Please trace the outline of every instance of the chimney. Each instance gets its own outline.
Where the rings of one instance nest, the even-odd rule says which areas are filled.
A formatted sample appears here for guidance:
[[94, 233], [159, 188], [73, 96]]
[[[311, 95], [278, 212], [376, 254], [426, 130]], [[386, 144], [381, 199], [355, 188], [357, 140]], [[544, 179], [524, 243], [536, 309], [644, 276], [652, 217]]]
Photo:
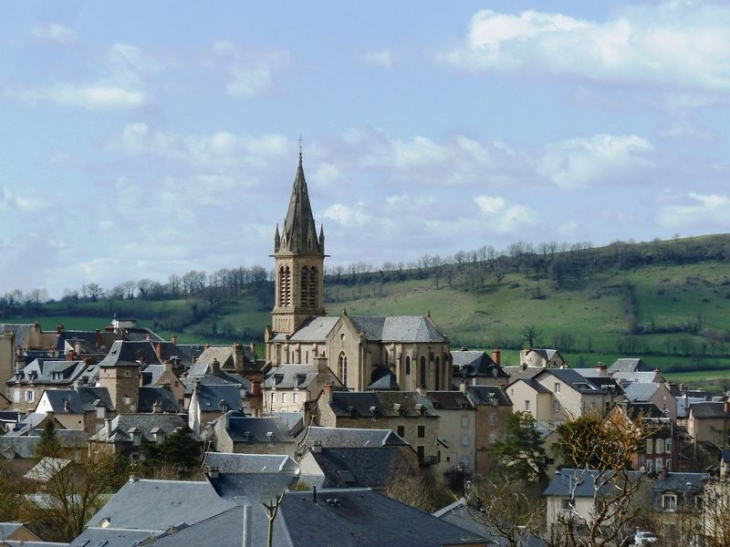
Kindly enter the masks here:
[[63, 324], [59, 323], [58, 323], [56, 328], [57, 334], [58, 334], [62, 333], [64, 329]]
[[156, 414], [161, 414], [162, 412], [162, 406], [160, 401], [158, 400], [156, 400], [153, 404], [153, 413]]
[[238, 371], [242, 371], [244, 367], [244, 352], [243, 345], [237, 342], [233, 346], [234, 368]]
[[462, 394], [466, 394], [468, 385], [468, 383], [466, 379], [462, 379], [460, 383], [460, 391]]
[[258, 375], [251, 378], [251, 397], [262, 397], [261, 388], [261, 379]]
[[492, 360], [496, 365], [500, 365], [501, 363], [501, 353], [500, 349], [494, 349], [492, 352]]
[[177, 337], [174, 333], [171, 337], [171, 343], [174, 345], [178, 344], [177, 343]]
[[314, 356], [313, 359], [313, 364], [316, 365], [318, 374], [322, 374], [326, 373], [328, 368], [327, 364], [327, 360], [326, 356]]
[[66, 361], [74, 361], [75, 359], [75, 352], [73, 349], [69, 349], [66, 355]]
[[75, 341], [74, 349], [76, 354], [81, 354], [82, 350], [82, 341], [78, 339]]
[[323, 403], [327, 403], [331, 402], [332, 398], [332, 387], [333, 387], [331, 382], [325, 382], [322, 393], [323, 395]]
[[596, 365], [596, 371], [602, 375], [606, 375], [607, 373], [607, 367], [604, 363], [599, 361]]
[[156, 351], [157, 357], [161, 362], [162, 358], [163, 350], [162, 345], [159, 341], [156, 346]]
[[107, 417], [104, 421], [105, 425], [105, 432], [107, 439], [107, 440], [111, 438], [112, 432], [111, 419]]
[[252, 547], [252, 505], [243, 505], [243, 530], [242, 547]]
[[163, 362], [165, 372], [167, 372], [171, 373], [173, 370], [173, 366], [171, 361], [166, 359]]
[[97, 350], [101, 348], [102, 343], [102, 339], [100, 329], [96, 329], [95, 334], [95, 346]]
[[220, 373], [220, 362], [216, 359], [218, 358], [214, 358], [210, 366], [212, 375], [216, 375]]
[[76, 391], [80, 390], [83, 387], [84, 383], [82, 378], [80, 377], [76, 379], [74, 383], [74, 387]]

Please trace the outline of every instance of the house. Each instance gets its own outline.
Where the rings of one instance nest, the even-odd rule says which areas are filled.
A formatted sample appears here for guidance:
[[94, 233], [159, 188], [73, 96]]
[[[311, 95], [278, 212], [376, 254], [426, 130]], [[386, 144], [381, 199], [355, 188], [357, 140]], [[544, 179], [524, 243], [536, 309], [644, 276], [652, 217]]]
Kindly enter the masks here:
[[48, 389], [44, 391], [36, 408], [36, 413], [43, 414], [53, 413], [56, 419], [64, 429], [82, 429], [91, 434], [95, 433], [103, 426], [105, 418], [112, 417], [115, 413], [108, 392], [105, 388], [85, 387], [80, 381], [75, 384], [74, 389]]
[[651, 403], [657, 406], [667, 416], [677, 421], [677, 398], [668, 387], [667, 383], [661, 382], [636, 382], [626, 385], [623, 389], [625, 398], [630, 402], [639, 403]]
[[690, 405], [686, 422], [687, 433], [695, 442], [706, 441], [711, 442], [719, 448], [726, 448], [728, 445], [728, 438], [730, 434], [730, 402], [726, 401], [722, 402], [706, 401], [694, 403]]
[[612, 376], [617, 373], [655, 372], [655, 368], [647, 364], [640, 358], [618, 358], [608, 369], [608, 373]]
[[205, 440], [211, 443], [212, 448], [217, 452], [259, 454], [273, 454], [293, 456], [296, 452], [297, 444], [285, 423], [270, 417], [253, 417], [247, 416], [240, 412], [231, 410], [209, 423], [202, 435]]
[[614, 427], [620, 427], [626, 430], [642, 430], [646, 432], [639, 450], [631, 456], [631, 465], [633, 469], [653, 473], [664, 473], [679, 469], [681, 443], [679, 430], [673, 420], [652, 403], [632, 403], [626, 402], [615, 406], [605, 418], [605, 422], [610, 424]]
[[476, 410], [475, 423], [475, 441], [474, 471], [478, 474], [486, 474], [492, 470], [497, 463], [491, 452], [492, 446], [495, 442], [505, 440], [507, 420], [513, 409], [513, 403], [507, 394], [502, 388], [495, 386], [478, 386], [461, 384], [461, 389], [465, 391], [467, 397]]
[[426, 396], [416, 392], [345, 392], [332, 390], [330, 385], [326, 385], [321, 395], [313, 404], [312, 419], [319, 426], [338, 428], [343, 427], [363, 429], [391, 429], [416, 449], [419, 461], [423, 465], [432, 465], [438, 463], [438, 424], [439, 416]]
[[[671, 515], [678, 512], [698, 512], [701, 508], [703, 500], [705, 482], [710, 478], [710, 474], [704, 473], [665, 472], [651, 483], [652, 503], [654, 511]], [[675, 519], [669, 518], [670, 522]]]
[[179, 428], [185, 428], [187, 423], [184, 417], [176, 414], [121, 414], [112, 419], [106, 419], [104, 427], [89, 438], [90, 447], [98, 447], [128, 457], [135, 464], [139, 459], [145, 444], [160, 444]]
[[6, 381], [6, 389], [8, 398], [12, 400], [12, 408], [21, 412], [30, 412], [34, 410], [45, 389], [70, 389], [77, 381], [82, 379], [86, 370], [90, 365], [86, 361], [72, 359], [70, 354], [67, 360], [36, 359], [14, 374], [11, 378]]
[[271, 368], [267, 371], [263, 386], [263, 408], [266, 413], [277, 412], [303, 412], [304, 404], [317, 398], [324, 388], [325, 383], [331, 384], [334, 389], [347, 390], [336, 375], [327, 365], [327, 359], [323, 357], [313, 358], [314, 364], [289, 364]]
[[300, 153], [298, 167], [287, 212], [281, 232], [277, 226], [274, 238], [275, 303], [272, 313], [272, 324], [265, 331], [266, 362], [274, 368], [288, 364], [313, 364], [316, 357], [326, 358], [328, 366], [344, 386], [355, 391], [363, 391], [373, 384], [396, 384], [401, 390], [411, 391], [421, 387], [431, 390], [450, 389], [452, 369], [449, 340], [438, 328], [428, 313], [424, 316], [350, 317], [345, 310], [339, 317], [327, 317], [324, 306], [324, 275], [325, 241], [323, 229], [317, 230], [312, 211]]
[[247, 347], [239, 343], [235, 343], [231, 346], [213, 346], [206, 344], [203, 351], [196, 360], [195, 363], [211, 364], [216, 360], [220, 365], [221, 370], [236, 373], [249, 380], [253, 380], [256, 377], [260, 377], [262, 372], [262, 362], [256, 360], [256, 349], [254, 343]]
[[543, 493], [546, 503], [546, 525], [548, 531], [554, 530], [558, 532], [561, 524], [566, 521], [570, 521], [578, 524], [588, 525], [592, 524], [600, 513], [600, 508], [605, 506], [607, 501], [634, 488], [638, 491], [640, 481], [643, 473], [635, 471], [626, 471], [618, 472], [564, 468], [557, 471], [552, 481]]
[[211, 385], [201, 383], [196, 379], [188, 412], [188, 424], [192, 431], [198, 434], [213, 420], [230, 411], [243, 412], [243, 407], [240, 385]]
[[23, 545], [26, 545], [31, 542], [41, 542], [42, 540], [22, 523], [17, 523], [7, 522], [5, 523], [0, 523], [0, 538], [5, 542], [9, 541], [18, 542]]
[[567, 366], [567, 363], [558, 350], [554, 349], [536, 348], [527, 348], [520, 351], [520, 366], [531, 368], [555, 368]]
[[452, 375], [455, 388], [458, 388], [461, 381], [466, 379], [468, 384], [473, 385], [481, 385], [502, 386], [506, 385], [509, 379], [509, 375], [500, 367], [501, 353], [497, 348], [493, 351], [491, 357], [485, 351], [473, 351], [463, 348], [458, 351], [452, 351]]
[[476, 453], [477, 444], [476, 439], [477, 415], [476, 408], [466, 394], [467, 386], [464, 381], [463, 390], [451, 391], [433, 391], [427, 392], [427, 396], [439, 416], [438, 425], [438, 439], [439, 451], [438, 462], [434, 467], [435, 476], [443, 482], [463, 487], [464, 481], [469, 479], [475, 471]]

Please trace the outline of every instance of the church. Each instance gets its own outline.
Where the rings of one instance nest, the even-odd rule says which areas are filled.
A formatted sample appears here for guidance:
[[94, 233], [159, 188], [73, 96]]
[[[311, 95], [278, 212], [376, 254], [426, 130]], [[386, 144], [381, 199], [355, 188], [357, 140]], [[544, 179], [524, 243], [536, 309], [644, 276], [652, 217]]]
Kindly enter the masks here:
[[288, 208], [281, 232], [277, 226], [274, 238], [275, 298], [271, 325], [266, 328], [265, 336], [267, 365], [275, 369], [289, 365], [313, 364], [326, 360], [327, 366], [350, 391], [385, 390], [413, 391], [421, 389], [432, 390], [452, 390], [452, 366], [449, 340], [439, 329], [428, 314], [424, 316], [350, 317], [345, 310], [339, 317], [326, 315], [324, 304], [324, 276], [325, 242], [323, 227], [318, 232], [311, 208], [300, 152], [299, 161]]

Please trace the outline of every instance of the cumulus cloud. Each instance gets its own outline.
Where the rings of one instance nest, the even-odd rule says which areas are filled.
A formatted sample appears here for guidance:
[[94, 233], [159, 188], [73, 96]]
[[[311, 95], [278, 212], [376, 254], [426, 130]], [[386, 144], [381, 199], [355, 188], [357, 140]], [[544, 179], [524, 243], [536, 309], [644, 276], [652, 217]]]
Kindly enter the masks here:
[[518, 233], [520, 229], [524, 229], [527, 226], [535, 223], [537, 219], [536, 213], [528, 207], [521, 205], [510, 205], [504, 197], [483, 195], [475, 197], [473, 201], [477, 206], [481, 214], [489, 220], [490, 227], [497, 233], [503, 234]]
[[224, 62], [229, 81], [226, 85], [226, 92], [233, 97], [249, 98], [270, 93], [275, 90], [274, 73], [286, 64], [286, 55], [274, 52], [252, 52], [231, 42], [216, 42], [212, 48], [213, 53]]
[[324, 212], [324, 217], [347, 227], [361, 227], [371, 222], [372, 218], [365, 210], [363, 202], [361, 202], [352, 207], [342, 204], [331, 204]]
[[730, 7], [724, 4], [671, 2], [627, 8], [615, 17], [604, 21], [590, 21], [560, 14], [525, 11], [515, 15], [486, 10], [477, 12], [472, 18], [467, 38], [462, 46], [438, 57], [456, 66], [470, 70], [496, 69], [501, 70], [538, 70], [554, 74], [577, 75], [599, 82], [648, 84], [675, 89], [688, 89], [730, 93]]
[[393, 55], [390, 51], [386, 50], [381, 50], [376, 52], [369, 52], [364, 55], [363, 58], [366, 63], [376, 65], [382, 66], [387, 68], [391, 68], [395, 62]]
[[695, 226], [712, 226], [722, 230], [727, 228], [727, 220], [730, 216], [730, 196], [721, 194], [705, 194], [689, 192], [681, 204], [669, 205], [662, 207], [657, 214], [656, 220], [659, 225], [670, 228], [691, 228]]
[[44, 25], [39, 25], [32, 28], [30, 34], [34, 41], [45, 44], [55, 44], [65, 46], [72, 44], [77, 40], [77, 33], [70, 28], [64, 25], [56, 23], [51, 23]]
[[567, 190], [582, 188], [621, 174], [631, 169], [647, 167], [651, 165], [648, 156], [654, 147], [648, 141], [635, 135], [625, 136], [616, 136], [601, 134], [587, 139], [581, 138], [568, 140], [548, 146], [547, 151], [538, 161], [537, 168], [538, 172], [562, 189]]

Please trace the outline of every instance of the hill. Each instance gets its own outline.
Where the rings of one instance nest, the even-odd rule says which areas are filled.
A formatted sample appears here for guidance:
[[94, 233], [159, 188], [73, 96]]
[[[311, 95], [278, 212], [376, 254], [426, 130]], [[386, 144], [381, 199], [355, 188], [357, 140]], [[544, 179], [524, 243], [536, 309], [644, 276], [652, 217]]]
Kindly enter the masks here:
[[[421, 315], [429, 312], [456, 347], [503, 348], [504, 362], [516, 364], [518, 349], [527, 345], [558, 348], [576, 366], [591, 366], [597, 361], [611, 362], [621, 355], [641, 356], [667, 372], [729, 369], [730, 365], [730, 235], [709, 236], [644, 243], [618, 243], [595, 249], [588, 244], [562, 245], [550, 243], [534, 248], [520, 241], [501, 254], [487, 247], [446, 260], [426, 255], [416, 264], [386, 264], [377, 269], [362, 264], [328, 270], [325, 285], [326, 306], [332, 316], [346, 308], [351, 315]], [[222, 343], [236, 341], [261, 341], [273, 302], [273, 283], [260, 270], [254, 278], [242, 275], [239, 284], [228, 284], [222, 272], [202, 277], [197, 286], [182, 282], [174, 294], [167, 285], [134, 293], [107, 295], [72, 295], [57, 302], [0, 302], [0, 323], [39, 321], [48, 330], [60, 322], [71, 328], [98, 328], [114, 316], [133, 317], [166, 337], [176, 333], [179, 341]]]

